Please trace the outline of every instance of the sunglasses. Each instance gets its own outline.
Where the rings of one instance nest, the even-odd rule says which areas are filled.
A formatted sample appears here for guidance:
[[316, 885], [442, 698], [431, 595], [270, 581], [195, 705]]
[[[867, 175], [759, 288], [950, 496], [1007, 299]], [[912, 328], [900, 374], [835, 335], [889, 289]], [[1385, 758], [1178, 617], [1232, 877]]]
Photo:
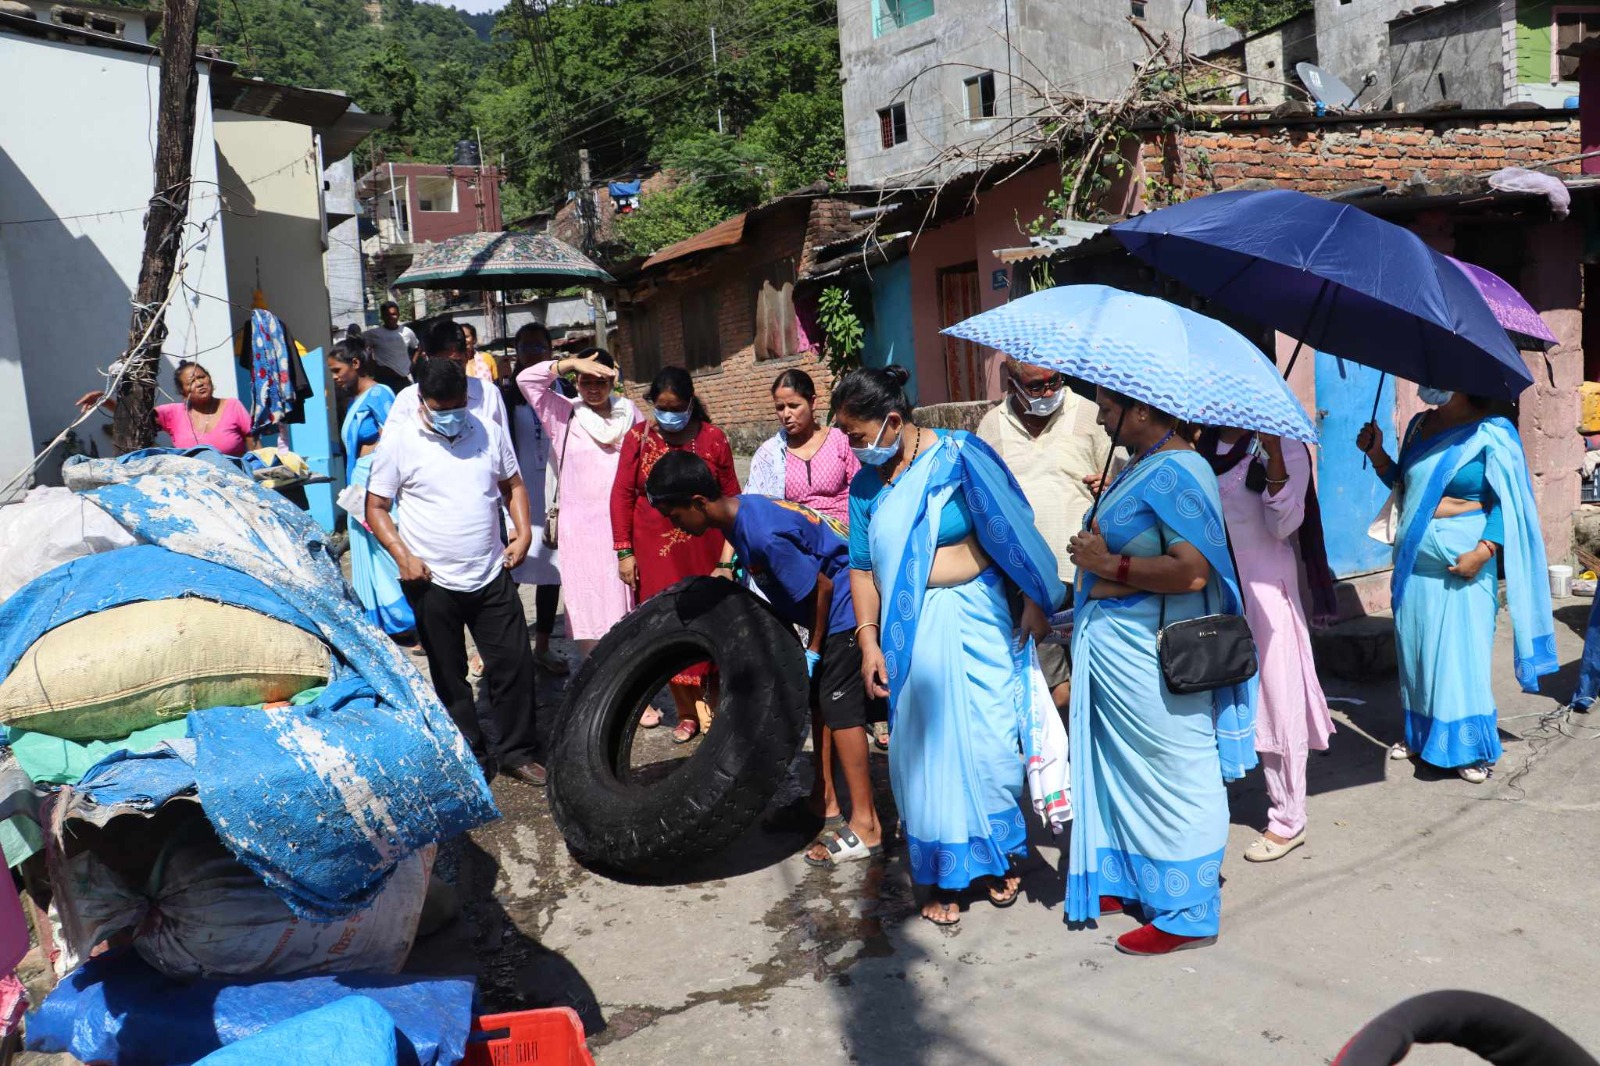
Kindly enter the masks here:
[[1049, 392], [1055, 392], [1067, 386], [1067, 379], [1065, 375], [1057, 374], [1034, 385], [1026, 385], [1012, 374], [1011, 381], [1020, 391], [1029, 396], [1038, 397], [1042, 396]]

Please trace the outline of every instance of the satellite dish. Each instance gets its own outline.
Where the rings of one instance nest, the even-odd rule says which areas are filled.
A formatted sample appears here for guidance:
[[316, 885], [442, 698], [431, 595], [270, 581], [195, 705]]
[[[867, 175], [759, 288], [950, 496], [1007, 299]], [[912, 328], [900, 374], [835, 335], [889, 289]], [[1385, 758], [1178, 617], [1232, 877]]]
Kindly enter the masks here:
[[1315, 100], [1330, 109], [1343, 109], [1353, 105], [1359, 95], [1334, 74], [1308, 62], [1300, 62], [1295, 67], [1296, 74]]

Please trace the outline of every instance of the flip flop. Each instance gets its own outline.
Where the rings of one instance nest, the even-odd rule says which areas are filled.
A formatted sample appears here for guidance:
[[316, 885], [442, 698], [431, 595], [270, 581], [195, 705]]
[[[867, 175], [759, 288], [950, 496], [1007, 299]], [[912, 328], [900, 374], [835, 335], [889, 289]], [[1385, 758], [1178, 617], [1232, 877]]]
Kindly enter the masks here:
[[1003, 878], [1000, 881], [1000, 889], [1003, 895], [997, 895], [995, 888], [991, 887], [987, 891], [989, 900], [994, 907], [1001, 909], [1009, 907], [1016, 903], [1021, 891], [1021, 884], [1020, 879], [1014, 889], [1008, 889]]
[[[938, 927], [947, 929], [957, 926], [960, 922], [960, 912], [958, 907], [955, 918], [938, 919], [931, 917], [925, 912], [919, 912], [919, 916], [925, 921]], [[955, 900], [935, 897], [934, 901], [946, 904], [955, 903]]]
[[822, 833], [816, 842], [821, 843], [828, 853], [825, 859], [814, 858], [808, 848], [802, 859], [809, 865], [818, 868], [834, 868], [844, 863], [867, 860], [884, 853], [882, 844], [869, 846], [864, 844], [849, 826], [845, 824], [836, 829]]

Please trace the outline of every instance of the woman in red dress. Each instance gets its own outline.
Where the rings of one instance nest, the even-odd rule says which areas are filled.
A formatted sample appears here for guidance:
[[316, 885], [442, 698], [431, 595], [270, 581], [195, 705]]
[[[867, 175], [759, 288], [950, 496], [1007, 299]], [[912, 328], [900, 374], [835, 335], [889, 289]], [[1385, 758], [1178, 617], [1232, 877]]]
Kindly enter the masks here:
[[[702, 458], [713, 470], [725, 495], [740, 493], [730, 445], [724, 433], [712, 423], [694, 392], [693, 378], [681, 367], [665, 367], [656, 377], [646, 395], [654, 409], [653, 421], [634, 427], [624, 439], [611, 502], [611, 520], [621, 579], [634, 589], [638, 603], [685, 578], [731, 569], [724, 559], [724, 537], [715, 530], [696, 538], [676, 530], [647, 500], [643, 487], [656, 462], [670, 450], [686, 450]], [[678, 743], [690, 742], [709, 723], [710, 703], [706, 693], [710, 664], [698, 664], [675, 676], [670, 685], [678, 719], [672, 738]], [[649, 729], [660, 723], [660, 712], [647, 706], [640, 725]]]

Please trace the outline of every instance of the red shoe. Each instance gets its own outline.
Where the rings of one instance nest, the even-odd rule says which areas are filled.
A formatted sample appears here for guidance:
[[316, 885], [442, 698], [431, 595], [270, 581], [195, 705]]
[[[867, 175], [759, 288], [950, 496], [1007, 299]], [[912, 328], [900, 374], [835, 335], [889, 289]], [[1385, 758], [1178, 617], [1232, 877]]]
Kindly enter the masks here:
[[1122, 913], [1126, 910], [1124, 901], [1118, 897], [1103, 895], [1099, 897], [1099, 906], [1102, 917]]
[[1169, 933], [1149, 924], [1121, 936], [1115, 942], [1116, 949], [1125, 954], [1140, 956], [1158, 956], [1178, 951], [1208, 946], [1216, 942], [1216, 936], [1198, 937], [1181, 936]]

